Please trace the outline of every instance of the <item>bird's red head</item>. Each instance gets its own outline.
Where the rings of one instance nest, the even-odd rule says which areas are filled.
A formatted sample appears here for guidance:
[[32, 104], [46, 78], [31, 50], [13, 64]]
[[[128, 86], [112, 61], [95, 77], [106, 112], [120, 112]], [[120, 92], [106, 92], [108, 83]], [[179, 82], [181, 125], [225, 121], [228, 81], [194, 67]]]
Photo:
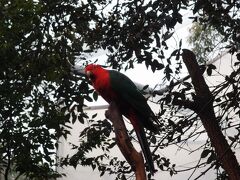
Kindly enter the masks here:
[[98, 73], [100, 73], [98, 72], [104, 69], [99, 65], [94, 64], [90, 64], [86, 66], [85, 69], [85, 73], [90, 80], [93, 81], [95, 78], [97, 74]]
[[85, 73], [88, 71], [92, 72], [97, 69], [102, 67], [99, 65], [94, 64], [90, 64], [86, 66], [85, 69]]

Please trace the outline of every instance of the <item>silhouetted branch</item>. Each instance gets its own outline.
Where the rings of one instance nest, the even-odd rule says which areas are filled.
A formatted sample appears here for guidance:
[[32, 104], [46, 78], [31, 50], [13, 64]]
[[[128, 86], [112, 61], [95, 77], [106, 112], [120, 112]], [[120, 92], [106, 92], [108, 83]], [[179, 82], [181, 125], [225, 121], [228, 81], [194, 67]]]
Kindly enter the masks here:
[[195, 111], [199, 116], [204, 127], [210, 139], [211, 143], [215, 150], [217, 158], [229, 176], [229, 180], [240, 180], [240, 170], [238, 162], [235, 155], [231, 149], [227, 141], [222, 132], [217, 119], [215, 115], [213, 104], [214, 97], [210, 91], [201, 72], [200, 66], [198, 65], [195, 54], [191, 50], [183, 49], [182, 57], [185, 64], [187, 68], [193, 84], [195, 90], [196, 96], [193, 103], [196, 103], [196, 107]]

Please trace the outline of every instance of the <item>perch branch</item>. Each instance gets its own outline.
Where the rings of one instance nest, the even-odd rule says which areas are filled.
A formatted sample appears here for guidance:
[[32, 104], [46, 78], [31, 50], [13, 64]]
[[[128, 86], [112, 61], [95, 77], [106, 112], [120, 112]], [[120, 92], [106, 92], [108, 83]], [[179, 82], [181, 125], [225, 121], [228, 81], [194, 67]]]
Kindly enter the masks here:
[[134, 171], [135, 172], [136, 180], [146, 180], [146, 174], [145, 170], [144, 161], [142, 154], [136, 151], [136, 150], [131, 142], [127, 132], [126, 127], [122, 118], [122, 116], [119, 111], [115, 103], [113, 101], [109, 106], [107, 111], [105, 113], [106, 118], [108, 118], [112, 123], [114, 127], [114, 130], [116, 138], [116, 142], [121, 152]]

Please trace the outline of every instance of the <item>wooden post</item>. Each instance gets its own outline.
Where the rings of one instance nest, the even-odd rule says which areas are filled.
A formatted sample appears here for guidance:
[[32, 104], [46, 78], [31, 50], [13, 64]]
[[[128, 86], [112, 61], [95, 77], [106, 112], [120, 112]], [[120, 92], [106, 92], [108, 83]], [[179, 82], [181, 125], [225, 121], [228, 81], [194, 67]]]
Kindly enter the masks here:
[[144, 160], [142, 154], [136, 151], [136, 150], [131, 142], [127, 132], [127, 130], [122, 117], [115, 103], [113, 101], [109, 106], [107, 111], [105, 113], [106, 118], [108, 118], [112, 123], [114, 127], [114, 130], [116, 138], [116, 142], [121, 152], [134, 171], [135, 172], [136, 180], [146, 180], [146, 173], [144, 164]]

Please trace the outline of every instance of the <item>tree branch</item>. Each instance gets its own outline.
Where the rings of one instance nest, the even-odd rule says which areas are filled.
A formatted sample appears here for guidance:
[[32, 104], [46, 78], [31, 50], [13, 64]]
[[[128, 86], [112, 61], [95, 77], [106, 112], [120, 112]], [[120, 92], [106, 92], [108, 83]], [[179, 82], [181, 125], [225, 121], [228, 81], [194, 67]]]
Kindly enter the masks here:
[[116, 135], [116, 141], [119, 148], [123, 155], [134, 171], [135, 172], [136, 180], [146, 180], [146, 174], [145, 170], [144, 161], [142, 154], [136, 151], [136, 150], [131, 142], [127, 132], [127, 130], [121, 115], [115, 103], [113, 101], [109, 106], [107, 111], [105, 113], [106, 118], [108, 118], [112, 123], [114, 127], [115, 137]]
[[194, 101], [197, 107], [195, 111], [199, 116], [206, 131], [210, 139], [212, 145], [215, 149], [216, 154], [219, 161], [229, 176], [230, 180], [240, 180], [240, 170], [238, 162], [235, 155], [231, 149], [222, 132], [215, 114], [213, 106], [213, 102], [214, 98], [208, 87], [202, 74], [199, 66], [197, 62], [195, 54], [191, 50], [183, 49], [182, 57], [185, 64], [187, 68], [193, 84], [196, 94], [196, 98]]

